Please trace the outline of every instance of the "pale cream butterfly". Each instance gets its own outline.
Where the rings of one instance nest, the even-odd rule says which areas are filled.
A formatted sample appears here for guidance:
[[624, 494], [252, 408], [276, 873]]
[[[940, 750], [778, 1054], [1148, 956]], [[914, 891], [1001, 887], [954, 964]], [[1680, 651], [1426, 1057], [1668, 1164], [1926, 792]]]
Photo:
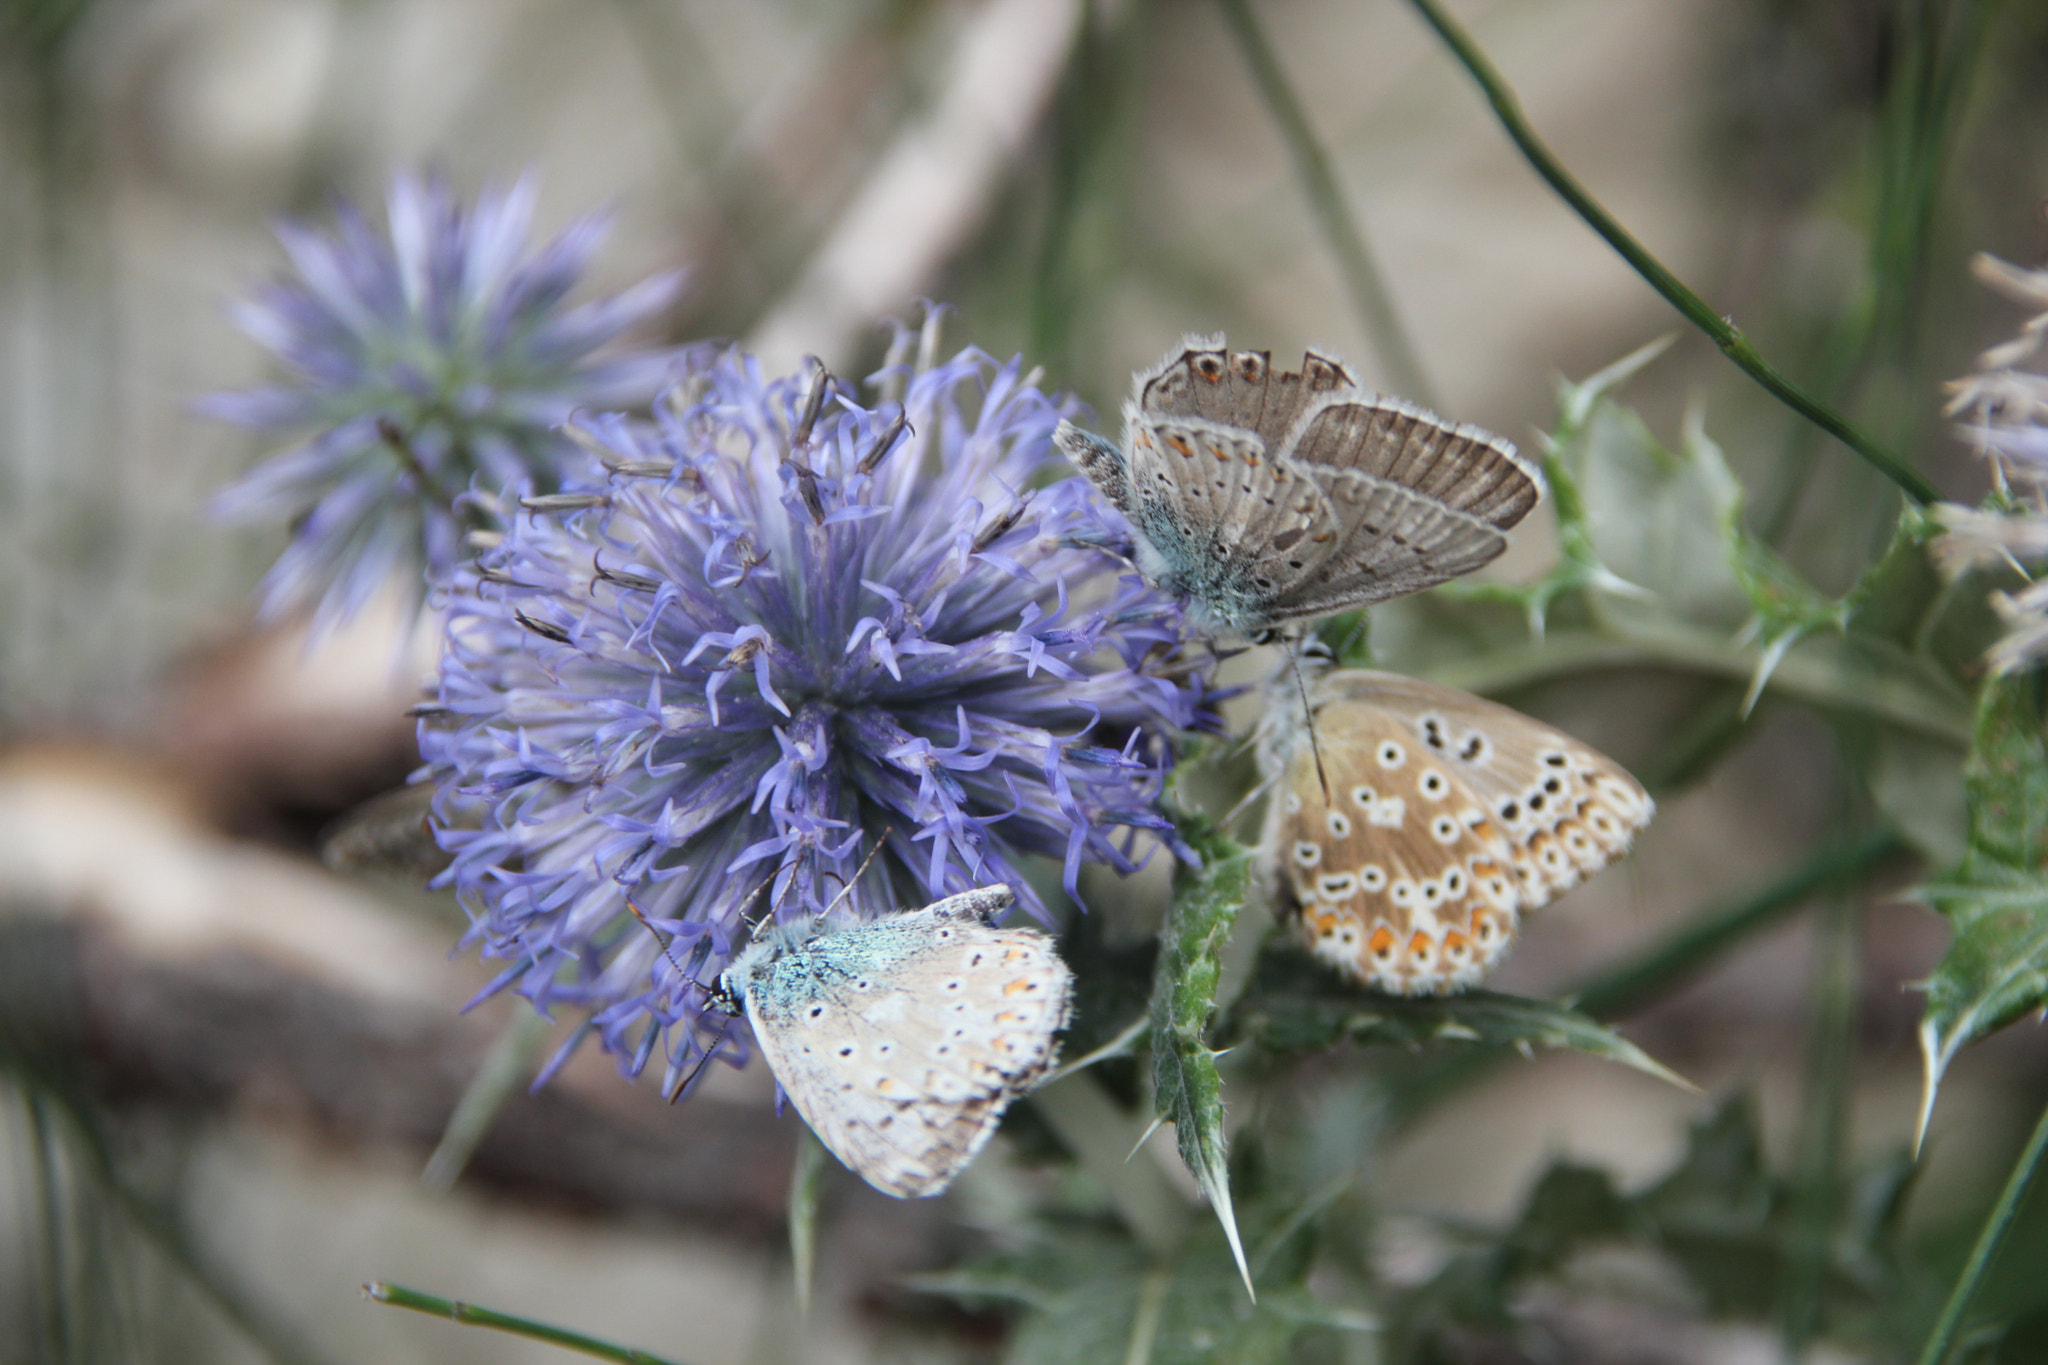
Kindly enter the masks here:
[[939, 1194], [988, 1142], [1008, 1105], [1039, 1081], [1056, 1061], [1057, 1036], [1069, 1017], [1073, 978], [1045, 933], [990, 924], [1014, 899], [1009, 886], [997, 885], [963, 892], [914, 910], [843, 928], [770, 929], [745, 948], [720, 975], [716, 1001], [727, 1014], [744, 1014], [776, 1080], [824, 1146], [877, 1190], [903, 1199]]

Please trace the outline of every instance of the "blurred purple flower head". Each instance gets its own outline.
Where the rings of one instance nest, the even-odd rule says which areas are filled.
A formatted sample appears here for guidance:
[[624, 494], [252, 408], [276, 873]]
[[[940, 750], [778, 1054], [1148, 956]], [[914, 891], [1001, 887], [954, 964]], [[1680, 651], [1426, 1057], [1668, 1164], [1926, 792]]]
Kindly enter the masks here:
[[667, 382], [678, 353], [667, 350], [621, 350], [602, 360], [592, 353], [665, 308], [680, 291], [681, 274], [660, 274], [617, 296], [568, 308], [563, 303], [607, 229], [602, 217], [583, 218], [534, 255], [526, 252], [536, 194], [531, 176], [464, 209], [441, 180], [398, 176], [390, 187], [387, 236], [344, 204], [332, 234], [290, 221], [276, 228], [294, 271], [236, 306], [236, 322], [289, 370], [284, 383], [200, 399], [202, 413], [292, 440], [214, 498], [214, 511], [233, 520], [290, 520], [291, 542], [263, 581], [264, 616], [315, 606], [317, 629], [345, 620], [394, 574], [438, 583], [464, 555], [463, 534], [492, 520], [469, 496], [473, 481], [488, 493], [514, 482], [551, 489], [573, 451], [555, 429], [577, 408], [643, 405]]
[[1982, 508], [1940, 503], [1931, 512], [1944, 531], [1930, 545], [1937, 563], [1951, 579], [1974, 569], [2015, 570], [2030, 583], [2018, 592], [1992, 591], [1988, 600], [2006, 628], [1985, 656], [1995, 676], [2027, 671], [2048, 664], [2048, 582], [2038, 570], [2048, 559], [2048, 377], [2024, 365], [2036, 360], [2048, 338], [2048, 269], [2027, 269], [1981, 253], [1972, 260], [1972, 272], [1992, 289], [2025, 306], [2030, 314], [2015, 336], [1980, 353], [1973, 373], [1947, 384], [1946, 415], [1960, 419], [1957, 432], [1991, 463], [1996, 492]]
[[[864, 921], [971, 887], [1007, 882], [1028, 914], [1047, 917], [1018, 860], [1029, 854], [1059, 860], [1070, 896], [1084, 861], [1130, 870], [1173, 831], [1157, 807], [1172, 730], [1218, 729], [1207, 646], [1184, 638], [1181, 605], [1144, 585], [1108, 547], [1129, 542], [1128, 530], [1082, 479], [1035, 486], [1062, 469], [1048, 440], [1063, 409], [976, 350], [916, 373], [893, 363], [875, 381], [903, 397], [866, 408], [819, 370], [769, 381], [742, 351], [694, 363], [649, 426], [607, 415], [577, 433], [596, 457], [584, 482], [554, 498], [530, 499], [499, 545], [453, 577], [438, 697], [419, 731], [444, 824], [442, 839], [484, 955], [511, 960], [494, 987], [590, 1011], [606, 1046], [636, 1075], [662, 1045], [673, 1085], [722, 1037], [701, 1019], [709, 987], [757, 922]], [[668, 941], [666, 949], [628, 911], [629, 900]]]

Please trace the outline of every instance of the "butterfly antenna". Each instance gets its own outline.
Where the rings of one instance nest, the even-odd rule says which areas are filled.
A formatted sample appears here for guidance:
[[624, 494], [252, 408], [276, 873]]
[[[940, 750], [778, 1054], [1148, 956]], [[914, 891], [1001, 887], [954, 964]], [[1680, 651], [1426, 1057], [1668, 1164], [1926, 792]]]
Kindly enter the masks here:
[[715, 1057], [728, 1036], [732, 1020], [729, 1015], [711, 1044], [694, 1067], [677, 1084], [666, 1097], [668, 1103], [673, 1106], [691, 1089], [700, 1075]]
[[847, 897], [871, 864], [884, 848], [889, 837], [893, 836], [893, 826], [886, 827], [882, 835], [857, 870], [853, 878], [845, 881], [842, 891], [830, 902], [818, 918], [823, 919], [831, 913], [841, 901]]
[[[772, 872], [747, 893], [739, 904], [743, 905], [750, 901], [772, 882], [778, 872]], [[769, 915], [764, 914], [760, 919], [745, 921], [750, 941], [758, 931], [761, 924]], [[771, 905], [768, 913], [772, 914], [775, 907]]]
[[1331, 804], [1333, 800], [1316, 732], [1313, 708], [1310, 702], [1301, 665], [1298, 639], [1290, 638], [1288, 642], [1288, 654], [1303, 705], [1308, 732], [1317, 773], [1326, 805]]
[[627, 908], [657, 942], [663, 953], [682, 980], [701, 989], [706, 989], [690, 975], [673, 955], [671, 948], [671, 940], [665, 939], [651, 922], [645, 913], [629, 896], [625, 902]]
[[[655, 939], [681, 980], [715, 999], [717, 994], [695, 978], [673, 955], [670, 940], [665, 940], [638, 905], [629, 897], [626, 902], [627, 908]], [[698, 1062], [664, 1098], [673, 1106], [690, 1090], [707, 1065], [714, 1059], [727, 1037], [732, 1021], [729, 1015], [711, 1044]], [[709, 939], [700, 941], [697, 958], [708, 956]]]

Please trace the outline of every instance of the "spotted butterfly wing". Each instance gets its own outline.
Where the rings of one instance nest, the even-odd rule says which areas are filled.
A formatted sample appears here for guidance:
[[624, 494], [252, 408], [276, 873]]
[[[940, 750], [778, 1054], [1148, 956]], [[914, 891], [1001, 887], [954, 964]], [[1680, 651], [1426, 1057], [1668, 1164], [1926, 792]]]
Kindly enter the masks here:
[[1072, 977], [1046, 935], [1030, 929], [992, 927], [986, 919], [1011, 903], [1010, 889], [999, 886], [954, 895], [924, 908], [788, 944], [767, 940], [749, 946], [724, 974], [727, 987], [743, 1004], [762, 1054], [788, 1097], [825, 1147], [877, 1189], [900, 1198], [938, 1195], [985, 1145], [1010, 1102], [1031, 1087], [1052, 1065], [1069, 1010]]
[[1482, 566], [1505, 549], [1505, 534], [1540, 498], [1541, 480], [1506, 443], [1476, 428], [1443, 422], [1418, 407], [1363, 391], [1338, 361], [1310, 350], [1300, 372], [1273, 372], [1267, 352], [1226, 350], [1221, 338], [1189, 337], [1179, 353], [1137, 377], [1125, 414], [1123, 448], [1063, 422], [1054, 439], [1133, 523], [1141, 572], [1158, 585], [1186, 596], [1220, 624], [1253, 633], [1420, 590]]
[[[1360, 982], [1399, 995], [1441, 994], [1474, 985], [1500, 960], [1518, 930], [1520, 919], [1624, 854], [1655, 808], [1647, 793], [1625, 770], [1583, 744], [1508, 708], [1418, 679], [1368, 670], [1332, 670], [1313, 683], [1315, 749], [1296, 705], [1269, 729], [1261, 759], [1275, 780], [1261, 852], [1261, 875], [1273, 901], [1314, 955]], [[1316, 747], [1330, 785], [1327, 799], [1317, 770]]]
[[1309, 349], [1299, 373], [1273, 372], [1267, 352], [1227, 350], [1221, 337], [1185, 337], [1182, 351], [1136, 378], [1137, 411], [1150, 420], [1193, 417], [1247, 427], [1268, 447], [1312, 469], [1351, 470], [1394, 483], [1502, 530], [1513, 528], [1541, 499], [1542, 481], [1506, 441], [1470, 424], [1447, 422], [1415, 404], [1364, 390], [1337, 359]]
[[1307, 404], [1321, 394], [1358, 391], [1359, 385], [1340, 360], [1309, 349], [1299, 372], [1273, 372], [1269, 352], [1252, 350], [1229, 351], [1222, 336], [1184, 336], [1180, 350], [1134, 378], [1133, 398], [1140, 412], [1159, 418], [1189, 416], [1240, 426], [1253, 431], [1268, 449], [1282, 449]]

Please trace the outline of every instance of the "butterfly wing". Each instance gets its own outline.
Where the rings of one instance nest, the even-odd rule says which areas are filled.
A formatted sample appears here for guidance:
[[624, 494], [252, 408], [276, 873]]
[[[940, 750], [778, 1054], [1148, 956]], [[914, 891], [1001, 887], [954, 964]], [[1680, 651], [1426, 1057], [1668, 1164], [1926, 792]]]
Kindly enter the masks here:
[[1056, 1054], [1055, 1035], [1066, 1023], [1072, 976], [1043, 934], [1027, 929], [1001, 929], [946, 913], [942, 904], [827, 935], [766, 960], [746, 979], [747, 1010], [759, 1045], [786, 1094], [824, 1145], [873, 1186], [898, 1198], [940, 1193], [988, 1140], [1006, 1106], [1049, 1069]]
[[1389, 481], [1503, 531], [1512, 528], [1541, 500], [1543, 484], [1540, 474], [1520, 458], [1512, 444], [1477, 427], [1446, 421], [1413, 404], [1377, 395], [1337, 392], [1312, 395], [1277, 448], [1315, 470], [1353, 470]]
[[1299, 372], [1272, 371], [1269, 352], [1227, 349], [1221, 336], [1184, 338], [1179, 351], [1135, 378], [1135, 404], [1146, 415], [1159, 418], [1190, 417], [1242, 427], [1259, 436], [1267, 450], [1310, 466], [1357, 470], [1403, 486], [1504, 530], [1513, 527], [1541, 499], [1541, 474], [1519, 457], [1512, 444], [1474, 426], [1446, 421], [1420, 407], [1362, 389], [1339, 360], [1310, 349]]
[[1270, 603], [1274, 621], [1317, 617], [1419, 591], [1477, 569], [1505, 551], [1504, 530], [1516, 524], [1541, 498], [1541, 479], [1517, 457], [1511, 445], [1474, 427], [1446, 422], [1398, 400], [1335, 392], [1311, 396], [1281, 446], [1289, 464], [1306, 472], [1324, 493], [1339, 532], [1330, 552], [1308, 578]]
[[1243, 427], [1258, 436], [1268, 450], [1279, 450], [1307, 404], [1319, 393], [1356, 389], [1356, 382], [1337, 359], [1312, 350], [1306, 353], [1300, 372], [1273, 372], [1268, 351], [1228, 350], [1221, 336], [1184, 336], [1179, 350], [1134, 378], [1133, 403], [1144, 414], [1163, 419], [1191, 417]]
[[[1211, 600], [1231, 623], [1254, 629], [1289, 620], [1313, 618], [1421, 590], [1478, 568], [1505, 550], [1504, 535], [1541, 499], [1542, 481], [1508, 443], [1472, 426], [1443, 421], [1419, 407], [1364, 391], [1338, 361], [1311, 350], [1298, 373], [1273, 372], [1267, 352], [1227, 350], [1222, 338], [1189, 336], [1179, 352], [1137, 377], [1126, 415], [1126, 445], [1134, 448], [1145, 432], [1181, 434], [1185, 425], [1246, 430], [1259, 439], [1262, 470], [1244, 470], [1233, 491], [1222, 488], [1224, 471], [1205, 471], [1175, 525], [1215, 528], [1214, 548], [1184, 554], [1178, 542], [1163, 558], [1215, 564], [1220, 591], [1203, 592], [1201, 583], [1171, 584]], [[1162, 458], [1145, 483], [1155, 501], [1191, 469]], [[1297, 491], [1304, 476], [1322, 495], [1320, 502]], [[1225, 493], [1237, 496], [1228, 509], [1213, 502]]]
[[1269, 744], [1266, 762], [1279, 775], [1262, 847], [1262, 880], [1314, 954], [1367, 984], [1399, 994], [1435, 994], [1475, 984], [1506, 951], [1523, 914], [1541, 906], [1624, 853], [1655, 808], [1639, 784], [1615, 763], [1538, 721], [1471, 695], [1394, 674], [1340, 669], [1324, 676], [1315, 686], [1316, 732], [1331, 789], [1326, 800], [1306, 728], [1282, 723]]
[[1261, 440], [1250, 430], [1195, 417], [1152, 418], [1131, 405], [1125, 410], [1130, 504], [1126, 510], [1141, 538], [1141, 568], [1153, 583], [1199, 600], [1224, 621], [1246, 630], [1270, 625], [1269, 602], [1301, 586], [1337, 544], [1336, 522], [1327, 497], [1317, 483], [1296, 466], [1270, 458]]
[[1315, 618], [1419, 591], [1479, 568], [1505, 551], [1506, 536], [1487, 523], [1392, 482], [1362, 472], [1308, 466], [1306, 471], [1324, 495], [1335, 534], [1326, 553], [1314, 559], [1312, 566], [1264, 605], [1271, 622]]
[[1254, 633], [1288, 620], [1308, 619], [1418, 591], [1479, 568], [1505, 550], [1504, 532], [1541, 499], [1542, 479], [1507, 443], [1474, 427], [1444, 422], [1418, 407], [1365, 392], [1337, 360], [1309, 350], [1299, 372], [1274, 372], [1267, 351], [1229, 351], [1221, 337], [1188, 336], [1178, 352], [1135, 377], [1121, 448], [1062, 422], [1054, 438], [1084, 473], [1129, 517], [1137, 534], [1139, 567], [1151, 582], [1195, 600], [1220, 622]]

